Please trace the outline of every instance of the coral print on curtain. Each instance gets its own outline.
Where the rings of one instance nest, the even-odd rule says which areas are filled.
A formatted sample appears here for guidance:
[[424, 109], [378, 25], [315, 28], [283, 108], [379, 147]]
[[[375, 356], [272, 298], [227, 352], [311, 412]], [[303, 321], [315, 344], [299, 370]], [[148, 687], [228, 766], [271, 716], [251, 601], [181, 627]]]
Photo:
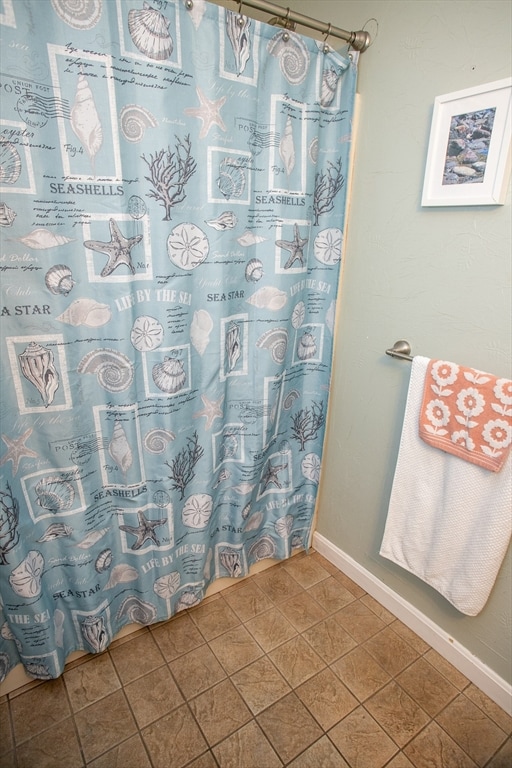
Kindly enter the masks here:
[[123, 625], [155, 623], [200, 602], [213, 579], [246, 576], [251, 565], [266, 558], [283, 559], [309, 543], [320, 475], [331, 366], [333, 324], [341, 257], [356, 63], [310, 39], [250, 19], [203, 0], [23, 0], [0, 0], [3, 45], [0, 144], [0, 219], [2, 238], [2, 395], [0, 457], [0, 677], [21, 661], [30, 675], [43, 679], [58, 677], [71, 650], [103, 651]]

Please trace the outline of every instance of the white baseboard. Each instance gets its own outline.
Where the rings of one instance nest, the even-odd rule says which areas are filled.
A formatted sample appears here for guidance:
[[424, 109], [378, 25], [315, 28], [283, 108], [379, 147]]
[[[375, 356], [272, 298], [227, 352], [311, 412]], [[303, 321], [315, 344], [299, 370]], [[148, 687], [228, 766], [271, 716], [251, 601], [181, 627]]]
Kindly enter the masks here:
[[361, 565], [319, 533], [313, 535], [313, 547], [330, 562], [337, 567], [392, 613], [446, 659], [480, 689], [509, 714], [512, 714], [512, 686], [500, 677], [467, 649], [417, 609]]

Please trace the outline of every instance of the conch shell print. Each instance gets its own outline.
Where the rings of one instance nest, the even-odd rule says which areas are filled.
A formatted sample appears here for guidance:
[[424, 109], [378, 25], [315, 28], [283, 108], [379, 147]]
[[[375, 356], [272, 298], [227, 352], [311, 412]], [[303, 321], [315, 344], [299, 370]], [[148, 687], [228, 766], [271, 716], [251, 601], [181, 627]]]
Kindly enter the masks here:
[[140, 52], [152, 59], [159, 61], [164, 61], [171, 55], [173, 48], [173, 41], [169, 32], [170, 20], [145, 1], [142, 9], [131, 9], [128, 14], [128, 28], [133, 42]]
[[190, 337], [192, 345], [201, 356], [203, 355], [210, 341], [210, 335], [213, 328], [213, 321], [209, 313], [205, 310], [200, 309], [194, 312], [194, 314], [190, 329]]
[[86, 151], [91, 164], [93, 175], [95, 175], [95, 158], [101, 147], [103, 142], [103, 133], [102, 126], [91, 89], [85, 76], [81, 73], [78, 77], [77, 89], [74, 104], [71, 111], [71, 125], [72, 129]]
[[84, 638], [88, 644], [95, 653], [100, 653], [105, 650], [109, 643], [109, 639], [103, 617], [99, 616], [87, 616], [81, 623], [81, 631]]
[[55, 394], [59, 387], [59, 375], [54, 363], [54, 359], [53, 352], [49, 349], [42, 346], [35, 342], [30, 342], [23, 352], [18, 357], [21, 370], [23, 375], [38, 391], [42, 399], [44, 406], [47, 407], [53, 402]]
[[132, 451], [128, 441], [126, 433], [120, 421], [116, 419], [111, 439], [108, 447], [108, 451], [112, 459], [116, 463], [123, 474], [126, 474], [132, 465], [133, 459]]
[[101, 303], [89, 298], [82, 298], [74, 300], [65, 311], [55, 319], [73, 326], [101, 327], [110, 321], [112, 315], [110, 305]]
[[276, 287], [270, 286], [264, 286], [258, 290], [247, 299], [247, 302], [260, 309], [268, 309], [273, 311], [277, 311], [283, 308], [287, 302], [287, 294]]
[[232, 47], [235, 60], [236, 72], [239, 76], [244, 70], [250, 57], [251, 50], [250, 45], [251, 42], [249, 34], [249, 29], [251, 25], [251, 21], [249, 17], [243, 16], [238, 13], [226, 11], [226, 29], [227, 35]]
[[279, 145], [279, 154], [284, 166], [287, 176], [289, 177], [295, 166], [296, 158], [292, 124], [291, 117], [288, 115], [284, 133]]
[[230, 373], [235, 368], [236, 364], [240, 357], [241, 353], [241, 347], [240, 326], [236, 323], [232, 322], [229, 327], [225, 339], [225, 348], [227, 369]]

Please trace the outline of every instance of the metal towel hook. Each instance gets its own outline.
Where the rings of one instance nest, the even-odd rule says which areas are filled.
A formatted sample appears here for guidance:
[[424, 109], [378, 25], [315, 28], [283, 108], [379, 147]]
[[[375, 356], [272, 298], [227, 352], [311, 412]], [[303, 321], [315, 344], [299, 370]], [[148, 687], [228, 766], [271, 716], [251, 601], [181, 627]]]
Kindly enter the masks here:
[[392, 357], [411, 361], [414, 359], [411, 355], [411, 346], [408, 341], [404, 340], [397, 340], [394, 344], [392, 348], [385, 350], [386, 354]]

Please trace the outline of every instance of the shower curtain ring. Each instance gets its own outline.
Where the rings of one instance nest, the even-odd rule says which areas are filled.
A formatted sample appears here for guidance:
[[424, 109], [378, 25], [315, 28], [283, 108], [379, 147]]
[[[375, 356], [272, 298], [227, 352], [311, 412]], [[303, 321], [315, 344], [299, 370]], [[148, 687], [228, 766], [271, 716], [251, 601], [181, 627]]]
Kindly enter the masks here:
[[329, 22], [327, 31], [324, 38], [323, 53], [328, 53], [331, 47], [327, 44], [327, 40], [331, 33], [332, 26], [333, 25]]
[[243, 0], [238, 0], [238, 17], [237, 21], [238, 25], [242, 27], [244, 24], [243, 10], [242, 8], [243, 4]]

